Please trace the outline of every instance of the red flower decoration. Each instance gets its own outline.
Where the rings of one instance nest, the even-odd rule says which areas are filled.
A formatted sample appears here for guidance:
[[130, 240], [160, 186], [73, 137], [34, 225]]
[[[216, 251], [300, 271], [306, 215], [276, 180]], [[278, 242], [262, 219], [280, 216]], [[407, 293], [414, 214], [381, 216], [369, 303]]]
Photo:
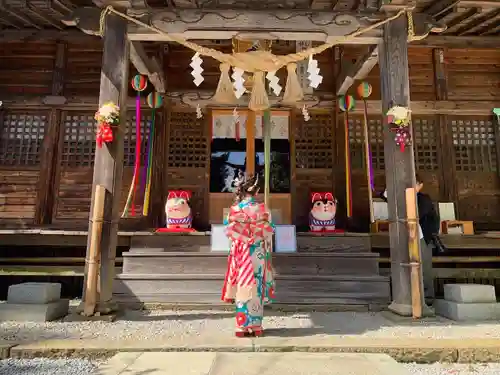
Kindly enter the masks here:
[[275, 294], [274, 289], [275, 288], [271, 287], [269, 289], [269, 298], [273, 299], [275, 298]]
[[246, 323], [247, 319], [247, 318], [246, 314], [242, 312], [238, 312], [236, 315], [236, 321], [238, 325], [238, 326], [242, 326]]
[[104, 143], [108, 143], [112, 142], [114, 138], [112, 129], [110, 125], [106, 123], [101, 123], [100, 122], [98, 131], [96, 137], [96, 141], [98, 145], [100, 149]]

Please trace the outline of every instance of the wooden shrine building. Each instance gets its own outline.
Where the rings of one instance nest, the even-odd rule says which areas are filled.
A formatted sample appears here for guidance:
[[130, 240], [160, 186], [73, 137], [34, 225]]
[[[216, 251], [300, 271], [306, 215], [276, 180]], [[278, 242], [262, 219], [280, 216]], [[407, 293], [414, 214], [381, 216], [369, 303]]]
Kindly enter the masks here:
[[[272, 116], [283, 116], [286, 126], [271, 141], [270, 207], [279, 213], [279, 224], [296, 225], [298, 254], [278, 254], [276, 265], [282, 281], [283, 301], [297, 303], [389, 303], [390, 297], [388, 279], [378, 274], [377, 254], [371, 254], [369, 235], [307, 236], [311, 191], [332, 192], [338, 200], [337, 226], [351, 232], [369, 232], [370, 209], [364, 152], [364, 103], [355, 92], [360, 82], [369, 82], [373, 91], [366, 100], [368, 132], [375, 191], [389, 190], [390, 245], [392, 265], [392, 305], [407, 315], [410, 302], [409, 268], [401, 265], [409, 262], [404, 189], [414, 186], [415, 171], [425, 179], [425, 189], [436, 202], [453, 202], [458, 219], [473, 221], [476, 232], [500, 230], [500, 126], [492, 110], [500, 104], [500, 1], [458, 0], [272, 0], [268, 1], [176, 0], [130, 0], [111, 2], [104, 0], [51, 0], [19, 2], [4, 0], [0, 6], [0, 227], [11, 230], [28, 229], [88, 230], [94, 184], [106, 187], [101, 240], [101, 305], [111, 301], [111, 293], [127, 301], [209, 303], [218, 300], [218, 288], [224, 272], [224, 255], [209, 253], [211, 224], [219, 224], [232, 198], [227, 182], [237, 168], [259, 173], [263, 170], [264, 144], [258, 125], [261, 115], [248, 110], [249, 95], [245, 95], [234, 105], [222, 105], [213, 99], [220, 75], [219, 61], [203, 56], [203, 82], [197, 87], [193, 82], [191, 62], [195, 52], [177, 43], [179, 38], [229, 54], [247, 50], [258, 39], [275, 55], [286, 55], [331, 42], [332, 46], [315, 55], [323, 80], [315, 90], [307, 86], [307, 60], [298, 63], [297, 73], [305, 96], [298, 105], [282, 104], [282, 95], [269, 95]], [[156, 110], [149, 214], [121, 217], [132, 179], [136, 145], [135, 93], [129, 82], [138, 73], [148, 77], [148, 86], [141, 96], [142, 158], [147, 146], [152, 112], [145, 99], [152, 91], [162, 94], [163, 106]], [[172, 189], [192, 191], [193, 235], [132, 237], [128, 265], [123, 254], [123, 272], [113, 284], [117, 231], [147, 232], [165, 225], [165, 200]], [[96, 147], [95, 111], [108, 100], [120, 105], [123, 120], [114, 142], [102, 148]], [[411, 108], [412, 146], [401, 153], [382, 115], [394, 105]], [[219, 137], [214, 125], [216, 116], [231, 116], [235, 107], [248, 126]], [[346, 154], [351, 166], [352, 216], [347, 219], [346, 198]], [[346, 117], [339, 107], [338, 97], [349, 93], [359, 100]], [[165, 249], [141, 261], [132, 248]], [[286, 87], [286, 67], [276, 71], [281, 86]], [[136, 212], [142, 212], [142, 195], [136, 198]], [[110, 5], [121, 14], [102, 11]], [[197, 291], [184, 294], [184, 288]], [[306, 122], [304, 106], [310, 117]]]

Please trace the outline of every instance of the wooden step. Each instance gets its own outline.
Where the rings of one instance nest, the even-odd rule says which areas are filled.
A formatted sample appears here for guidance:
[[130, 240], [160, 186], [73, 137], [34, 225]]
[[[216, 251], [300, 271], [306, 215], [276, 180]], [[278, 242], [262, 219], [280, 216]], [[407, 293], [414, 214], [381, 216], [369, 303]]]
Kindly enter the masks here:
[[[194, 274], [198, 275], [209, 274], [225, 275], [227, 267], [227, 255], [219, 253], [160, 252], [150, 251], [130, 252], [123, 253], [123, 274]], [[378, 275], [378, 254], [370, 253], [308, 253], [278, 254], [274, 253], [273, 258], [273, 266], [278, 274], [307, 275]]]
[[[307, 303], [314, 304], [337, 304], [342, 301], [347, 304], [354, 299], [360, 303], [381, 303], [388, 302], [390, 297], [389, 278], [380, 276], [341, 275], [329, 276], [307, 275], [277, 275], [276, 280], [277, 286], [276, 295], [278, 303], [299, 304]], [[223, 282], [223, 275], [182, 275], [123, 274], [117, 275], [114, 285], [114, 297], [118, 301], [132, 301], [146, 303], [216, 303], [220, 301], [220, 295]]]
[[[211, 237], [209, 232], [195, 232], [191, 233], [168, 233], [156, 234], [149, 236], [132, 236], [130, 250], [131, 252], [142, 251], [171, 252], [211, 252]], [[299, 233], [297, 237], [297, 248], [299, 252], [370, 252], [371, 250], [371, 241], [369, 234], [324, 234], [320, 235], [312, 234], [301, 234]]]

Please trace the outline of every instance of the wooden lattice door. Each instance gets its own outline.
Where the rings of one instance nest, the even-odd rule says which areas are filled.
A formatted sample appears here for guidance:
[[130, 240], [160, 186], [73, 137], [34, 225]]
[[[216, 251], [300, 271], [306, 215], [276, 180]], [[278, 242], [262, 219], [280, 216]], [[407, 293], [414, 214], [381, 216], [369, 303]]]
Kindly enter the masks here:
[[40, 167], [42, 156], [42, 146], [44, 137], [47, 131], [49, 119], [49, 111], [6, 110], [0, 114], [0, 223], [11, 226], [22, 226], [33, 223], [37, 197], [37, 187], [40, 175]]

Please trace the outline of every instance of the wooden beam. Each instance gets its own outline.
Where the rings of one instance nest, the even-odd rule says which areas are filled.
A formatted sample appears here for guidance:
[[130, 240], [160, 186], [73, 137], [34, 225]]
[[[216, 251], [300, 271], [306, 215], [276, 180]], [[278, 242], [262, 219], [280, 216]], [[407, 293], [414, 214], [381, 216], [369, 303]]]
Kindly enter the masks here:
[[423, 10], [426, 13], [436, 18], [442, 17], [444, 13], [451, 9], [452, 9], [462, 0], [440, 0], [442, 1], [438, 1], [430, 3], [428, 7]]
[[349, 68], [343, 73], [341, 73], [338, 83], [337, 95], [345, 95], [349, 89], [353, 84], [357, 80], [361, 80], [365, 79], [374, 67], [378, 62], [378, 46], [370, 46], [366, 54], [357, 59], [353, 66]]
[[[442, 114], [460, 116], [490, 116], [492, 108], [498, 107], [498, 102], [492, 101], [455, 101], [446, 100], [442, 101], [411, 101], [412, 113], [416, 115], [437, 115]], [[98, 104], [97, 96], [87, 97], [63, 97], [66, 103], [59, 105], [49, 105], [44, 103], [44, 97], [25, 97], [11, 96], [3, 99], [3, 107], [10, 109], [48, 109], [56, 107], [62, 110], [71, 111], [94, 110]], [[185, 91], [183, 92], [166, 92], [166, 98], [186, 107], [194, 109], [198, 103], [201, 107], [214, 106], [212, 98], [214, 91]], [[309, 111], [322, 110], [331, 110], [337, 98], [330, 92], [315, 92], [315, 94], [304, 97], [304, 103], [308, 105]], [[379, 114], [383, 112], [380, 100], [367, 100], [367, 106], [369, 114]], [[352, 114], [363, 114], [362, 103], [357, 102]], [[126, 106], [129, 110], [135, 108], [135, 98], [128, 98]], [[247, 107], [249, 98], [245, 97], [238, 102], [238, 106]], [[270, 97], [271, 105], [279, 106], [280, 98]], [[146, 106], [145, 98], [141, 98], [141, 105]]]
[[[89, 218], [94, 217], [94, 199], [97, 185], [102, 185], [106, 189], [103, 218], [102, 232], [100, 236], [99, 247], [101, 251], [99, 288], [100, 292], [97, 311], [106, 314], [116, 308], [111, 302], [117, 241], [118, 223], [121, 209], [120, 202], [122, 183], [124, 148], [124, 131], [127, 121], [127, 104], [128, 88], [129, 44], [126, 37], [127, 29], [127, 21], [115, 15], [110, 15], [105, 19], [106, 32], [104, 36], [104, 43], [99, 100], [99, 105], [109, 102], [113, 102], [120, 106], [120, 121], [119, 128], [113, 131], [115, 141], [96, 148], [95, 155], [92, 194]], [[87, 254], [86, 259], [88, 263], [91, 242], [89, 235], [87, 243]], [[92, 222], [89, 222], [89, 233], [92, 229]], [[82, 303], [85, 303], [85, 294], [84, 297]]]
[[427, 47], [444, 48], [497, 48], [500, 44], [500, 37], [496, 36], [464, 36], [432, 35], [422, 40], [411, 44], [412, 47], [419, 46]]
[[130, 59], [132, 63], [140, 74], [146, 75], [155, 88], [156, 91], [160, 93], [165, 93], [166, 89], [164, 73], [158, 61], [155, 57], [149, 58], [143, 46], [140, 42], [130, 42]]
[[[406, 189], [415, 187], [415, 170], [413, 146], [409, 146], [402, 152], [394, 141], [394, 134], [388, 126], [384, 126], [384, 146], [386, 185], [388, 198], [390, 251], [391, 256], [392, 296], [393, 301], [389, 307], [391, 311], [404, 316], [412, 316], [412, 292], [410, 278], [411, 269], [410, 265], [409, 244], [410, 240], [408, 229], [406, 199]], [[382, 100], [382, 108], [384, 113], [392, 107], [397, 106], [410, 107], [408, 55], [407, 28], [407, 18], [400, 18], [384, 25], [384, 40], [380, 47], [380, 60]]]
[[486, 13], [484, 13], [480, 16], [476, 18], [459, 29], [457, 30], [456, 34], [460, 36], [463, 35], [469, 35], [473, 34], [480, 29], [484, 28], [491, 24], [495, 23], [495, 19], [500, 13], [500, 8], [496, 9]]

